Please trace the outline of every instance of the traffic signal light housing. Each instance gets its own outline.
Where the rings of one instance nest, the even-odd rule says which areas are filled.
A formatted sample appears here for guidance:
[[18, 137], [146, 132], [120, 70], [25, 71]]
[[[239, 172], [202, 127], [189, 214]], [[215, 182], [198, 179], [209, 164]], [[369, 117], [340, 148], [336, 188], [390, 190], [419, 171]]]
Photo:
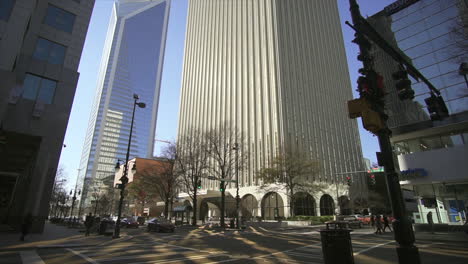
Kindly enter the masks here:
[[376, 181], [375, 176], [374, 174], [370, 174], [369, 179], [370, 177], [369, 182], [371, 186], [375, 186], [376, 185]]
[[346, 177], [347, 183], [347, 185], [350, 186], [352, 185], [352, 180], [350, 176], [348, 176]]
[[197, 189], [202, 189], [202, 182], [200, 178], [197, 182]]
[[437, 96], [432, 93], [431, 92], [431, 97], [425, 99], [425, 102], [427, 106], [428, 111], [430, 115], [431, 120], [441, 120], [449, 115], [448, 110], [442, 97], [441, 96]]
[[410, 100], [414, 99], [415, 92], [414, 91], [411, 87], [411, 80], [408, 79], [408, 74], [406, 70], [400, 70], [392, 74], [392, 78], [396, 81], [396, 87], [398, 98], [401, 100]]
[[349, 117], [352, 118], [362, 117], [363, 127], [367, 130], [375, 134], [385, 127], [385, 125], [380, 114], [372, 109], [367, 99], [365, 98], [361, 98], [348, 101], [348, 107]]
[[222, 181], [221, 180], [219, 188], [220, 192], [223, 192], [225, 189], [224, 190], [225, 186], [224, 188], [224, 182]]

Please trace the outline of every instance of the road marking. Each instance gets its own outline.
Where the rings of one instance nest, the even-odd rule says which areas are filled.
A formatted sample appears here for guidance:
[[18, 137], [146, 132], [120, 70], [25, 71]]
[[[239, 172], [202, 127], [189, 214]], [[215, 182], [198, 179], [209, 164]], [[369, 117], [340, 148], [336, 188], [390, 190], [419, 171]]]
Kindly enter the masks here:
[[371, 250], [375, 248], [376, 248], [392, 243], [394, 243], [394, 241], [389, 241], [384, 243], [378, 244], [373, 246], [360, 251], [353, 254], [355, 256], [360, 254]]
[[20, 251], [20, 256], [23, 264], [45, 264], [45, 263], [40, 257], [37, 253], [37, 252], [33, 250], [31, 251]]
[[67, 248], [65, 249], [76, 255], [84, 259], [90, 263], [95, 264], [99, 264], [98, 262], [81, 253], [74, 250], [70, 248]]
[[[187, 260], [193, 260], [202, 259], [208, 257], [225, 256], [229, 256], [225, 254], [215, 254], [217, 255], [213, 255], [195, 256], [190, 256], [182, 258], [173, 259], [169, 260], [159, 260], [157, 261], [151, 260], [143, 262], [135, 262], [132, 264], [136, 264], [153, 263], [169, 263], [182, 261]], [[215, 263], [217, 263], [216, 261]]]
[[292, 249], [283, 251], [278, 251], [273, 253], [260, 256], [252, 258], [253, 259], [258, 259], [267, 257], [279, 254], [292, 252], [293, 251], [299, 249], [309, 248], [313, 246], [319, 245], [321, 243], [317, 243], [315, 244], [309, 245]]

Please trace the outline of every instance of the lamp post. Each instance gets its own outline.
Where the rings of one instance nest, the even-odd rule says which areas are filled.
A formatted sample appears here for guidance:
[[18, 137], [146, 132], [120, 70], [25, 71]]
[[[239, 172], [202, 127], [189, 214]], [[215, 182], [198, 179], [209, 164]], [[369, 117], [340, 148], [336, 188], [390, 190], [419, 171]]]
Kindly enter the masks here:
[[[120, 198], [119, 203], [117, 220], [115, 226], [113, 238], [120, 238], [120, 227], [122, 207], [123, 203], [125, 186], [128, 182], [128, 176], [127, 178], [128, 170], [128, 166], [130, 150], [134, 119], [136, 107], [137, 106], [141, 108], [145, 108], [146, 104], [142, 102], [138, 102], [139, 96], [136, 94], [133, 95], [134, 101], [133, 110], [132, 115], [130, 131], [127, 150], [125, 163], [124, 166], [124, 171], [122, 176], [120, 179], [122, 185], [119, 185], [120, 193]], [[120, 169], [119, 161], [117, 161], [116, 170]], [[135, 163], [134, 166], [135, 169]]]
[[234, 143], [233, 151], [234, 149], [236, 152], [236, 226], [239, 230], [239, 211], [240, 204], [239, 187], [239, 180], [238, 169], [239, 171], [238, 164], [238, 155], [239, 147], [238, 143]]
[[[81, 169], [77, 169], [78, 171], [77, 179], [76, 181], [74, 190], [72, 199], [72, 203], [70, 217], [73, 217], [73, 222], [71, 224], [72, 228], [75, 224], [75, 217], [73, 216], [73, 212], [75, 204], [75, 202], [77, 198], [76, 196], [77, 192], [77, 185], [79, 177], [79, 174]], [[81, 193], [81, 191], [79, 191], [78, 195], [82, 194]], [[71, 193], [70, 194], [71, 196]]]

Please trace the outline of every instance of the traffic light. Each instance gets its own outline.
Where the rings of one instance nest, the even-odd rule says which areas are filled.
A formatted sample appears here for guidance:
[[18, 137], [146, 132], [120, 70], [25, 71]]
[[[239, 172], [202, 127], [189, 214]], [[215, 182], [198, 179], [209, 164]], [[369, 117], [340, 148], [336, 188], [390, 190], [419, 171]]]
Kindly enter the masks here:
[[361, 98], [348, 101], [348, 107], [349, 117], [352, 118], [362, 117], [362, 122], [365, 129], [373, 133], [377, 133], [384, 128], [384, 123], [379, 113], [371, 109], [369, 102], [366, 98]]
[[370, 90], [369, 83], [367, 78], [363, 76], [360, 76], [357, 81], [358, 87], [358, 91], [359, 93], [361, 98], [364, 97], [369, 96], [371, 91]]
[[375, 176], [376, 175], [372, 174], [370, 176], [370, 184], [371, 186], [375, 186], [376, 185], [376, 181]]
[[354, 43], [358, 45], [364, 49], [369, 50], [371, 49], [371, 44], [369, 40], [363, 35], [358, 33], [356, 33], [354, 34], [355, 38], [351, 41]]
[[431, 120], [441, 120], [449, 115], [448, 110], [442, 97], [441, 96], [437, 96], [432, 93], [431, 92], [431, 97], [425, 99], [425, 103], [426, 103], [429, 114], [430, 114]]
[[350, 176], [348, 176], [346, 177], [347, 183], [347, 185], [350, 186], [352, 185], [352, 181]]
[[201, 180], [200, 178], [197, 182], [197, 189], [202, 189], [202, 185]]
[[224, 182], [222, 181], [221, 180], [219, 189], [222, 193], [223, 192], [225, 187], [224, 186]]
[[397, 94], [400, 100], [405, 100], [409, 99], [410, 100], [414, 99], [415, 92], [414, 91], [411, 87], [411, 82], [408, 78], [408, 74], [406, 70], [400, 70], [392, 74], [393, 79], [397, 81], [396, 84]]

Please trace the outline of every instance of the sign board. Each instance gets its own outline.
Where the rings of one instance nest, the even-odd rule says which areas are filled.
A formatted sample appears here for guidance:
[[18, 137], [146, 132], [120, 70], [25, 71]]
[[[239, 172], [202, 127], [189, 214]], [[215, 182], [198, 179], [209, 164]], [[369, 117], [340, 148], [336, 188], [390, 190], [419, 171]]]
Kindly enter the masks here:
[[387, 15], [391, 15], [398, 12], [407, 7], [419, 1], [420, 0], [399, 0], [385, 7], [384, 10]]
[[143, 213], [149, 214], [150, 208], [144, 208]]

